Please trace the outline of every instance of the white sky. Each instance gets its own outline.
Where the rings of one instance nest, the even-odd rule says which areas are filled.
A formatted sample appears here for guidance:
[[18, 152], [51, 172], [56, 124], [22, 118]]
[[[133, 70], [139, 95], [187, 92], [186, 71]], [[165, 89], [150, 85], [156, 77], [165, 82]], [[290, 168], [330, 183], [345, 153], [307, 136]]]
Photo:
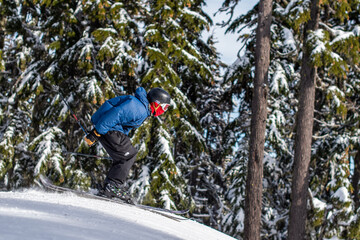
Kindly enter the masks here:
[[[232, 64], [236, 60], [238, 51], [241, 47], [239, 42], [236, 41], [238, 35], [229, 33], [225, 35], [225, 28], [221, 28], [220, 26], [216, 26], [216, 22], [217, 23], [228, 20], [229, 16], [224, 13], [217, 13], [215, 17], [213, 16], [221, 6], [224, 1], [222, 0], [206, 0], [206, 5], [203, 10], [213, 19], [214, 24], [209, 33], [204, 33], [203, 35], [205, 39], [213, 32], [214, 32], [216, 39], [218, 43], [215, 45], [219, 53], [221, 53], [221, 59], [224, 63], [228, 64]], [[242, 14], [244, 14], [252, 8], [258, 1], [250, 0], [241, 0], [236, 8], [236, 12], [234, 16], [235, 18]]]

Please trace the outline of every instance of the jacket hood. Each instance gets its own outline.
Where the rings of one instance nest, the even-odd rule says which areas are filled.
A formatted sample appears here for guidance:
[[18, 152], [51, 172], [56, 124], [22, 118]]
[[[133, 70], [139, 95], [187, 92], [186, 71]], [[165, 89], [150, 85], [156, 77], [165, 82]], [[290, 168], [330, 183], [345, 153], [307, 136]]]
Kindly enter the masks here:
[[146, 90], [142, 87], [140, 87], [136, 89], [135, 93], [135, 97], [143, 103], [147, 110], [148, 109], [150, 112], [149, 107], [149, 102], [147, 98], [147, 94]]

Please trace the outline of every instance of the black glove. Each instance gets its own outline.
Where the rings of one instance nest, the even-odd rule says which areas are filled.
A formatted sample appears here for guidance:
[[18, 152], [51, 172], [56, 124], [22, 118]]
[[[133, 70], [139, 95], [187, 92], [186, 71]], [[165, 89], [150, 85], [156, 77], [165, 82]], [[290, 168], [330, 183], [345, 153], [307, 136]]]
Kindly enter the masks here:
[[98, 139], [101, 135], [97, 132], [95, 128], [92, 130], [86, 135], [85, 140], [89, 146], [92, 146]]

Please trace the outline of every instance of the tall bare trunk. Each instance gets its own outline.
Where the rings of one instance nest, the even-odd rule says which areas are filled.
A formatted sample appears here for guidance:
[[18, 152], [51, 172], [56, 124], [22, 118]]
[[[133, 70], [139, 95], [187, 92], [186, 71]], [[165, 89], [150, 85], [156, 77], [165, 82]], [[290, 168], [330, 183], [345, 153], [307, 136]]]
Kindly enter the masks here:
[[314, 107], [315, 97], [315, 80], [317, 75], [317, 71], [316, 67], [312, 66], [310, 57], [311, 51], [307, 45], [308, 32], [318, 28], [319, 16], [319, 0], [311, 0], [311, 18], [304, 28], [304, 46], [303, 50], [304, 54], [302, 62], [301, 77], [299, 100], [299, 104], [297, 116], [297, 124], [295, 144], [295, 152], [292, 187], [290, 214], [290, 220], [288, 232], [289, 234], [288, 239], [294, 240], [305, 239], [306, 235], [307, 201], [309, 181], [309, 165], [311, 157], [311, 148], [313, 128]]
[[270, 29], [272, 14], [272, 0], [261, 0], [259, 6], [259, 11], [258, 24], [256, 36], [255, 76], [254, 85], [254, 90], [252, 102], [251, 136], [250, 141], [250, 152], [246, 185], [245, 214], [244, 239], [255, 240], [260, 239], [261, 212], [262, 198], [263, 159], [264, 155], [264, 148], [267, 112], [268, 73], [270, 58]]
[[359, 199], [360, 191], [360, 151], [359, 149], [354, 160], [354, 164], [355, 168], [354, 169], [354, 173], [352, 181], [352, 183], [354, 190], [354, 197], [355, 209], [358, 209], [360, 206], [360, 197]]

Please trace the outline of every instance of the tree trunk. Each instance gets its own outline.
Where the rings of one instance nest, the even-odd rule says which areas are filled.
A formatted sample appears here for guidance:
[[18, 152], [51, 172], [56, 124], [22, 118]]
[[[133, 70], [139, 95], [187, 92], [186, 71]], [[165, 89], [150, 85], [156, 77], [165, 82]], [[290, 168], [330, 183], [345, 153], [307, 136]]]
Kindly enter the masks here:
[[307, 46], [307, 42], [308, 31], [315, 30], [318, 28], [319, 16], [319, 0], [311, 0], [311, 18], [304, 28], [304, 45], [303, 50], [304, 54], [302, 62], [299, 100], [299, 104], [297, 116], [297, 124], [295, 144], [295, 151], [291, 199], [290, 216], [288, 234], [288, 239], [297, 240], [306, 238], [307, 201], [309, 181], [309, 165], [311, 157], [311, 147], [313, 128], [313, 124], [315, 97], [315, 82], [317, 74], [317, 68], [311, 65], [311, 57], [310, 59], [311, 49]]
[[354, 194], [355, 212], [360, 206], [360, 197], [359, 199], [360, 191], [360, 155], [360, 151], [359, 149], [354, 160], [354, 173], [352, 181], [352, 183], [354, 190]]
[[254, 89], [252, 103], [251, 135], [250, 142], [250, 151], [246, 187], [245, 210], [244, 239], [255, 240], [260, 239], [261, 212], [262, 198], [262, 188], [263, 168], [264, 148], [267, 112], [268, 73], [268, 71], [270, 60], [270, 29], [272, 14], [272, 0], [261, 0], [259, 6], [258, 24], [256, 36], [255, 69]]

